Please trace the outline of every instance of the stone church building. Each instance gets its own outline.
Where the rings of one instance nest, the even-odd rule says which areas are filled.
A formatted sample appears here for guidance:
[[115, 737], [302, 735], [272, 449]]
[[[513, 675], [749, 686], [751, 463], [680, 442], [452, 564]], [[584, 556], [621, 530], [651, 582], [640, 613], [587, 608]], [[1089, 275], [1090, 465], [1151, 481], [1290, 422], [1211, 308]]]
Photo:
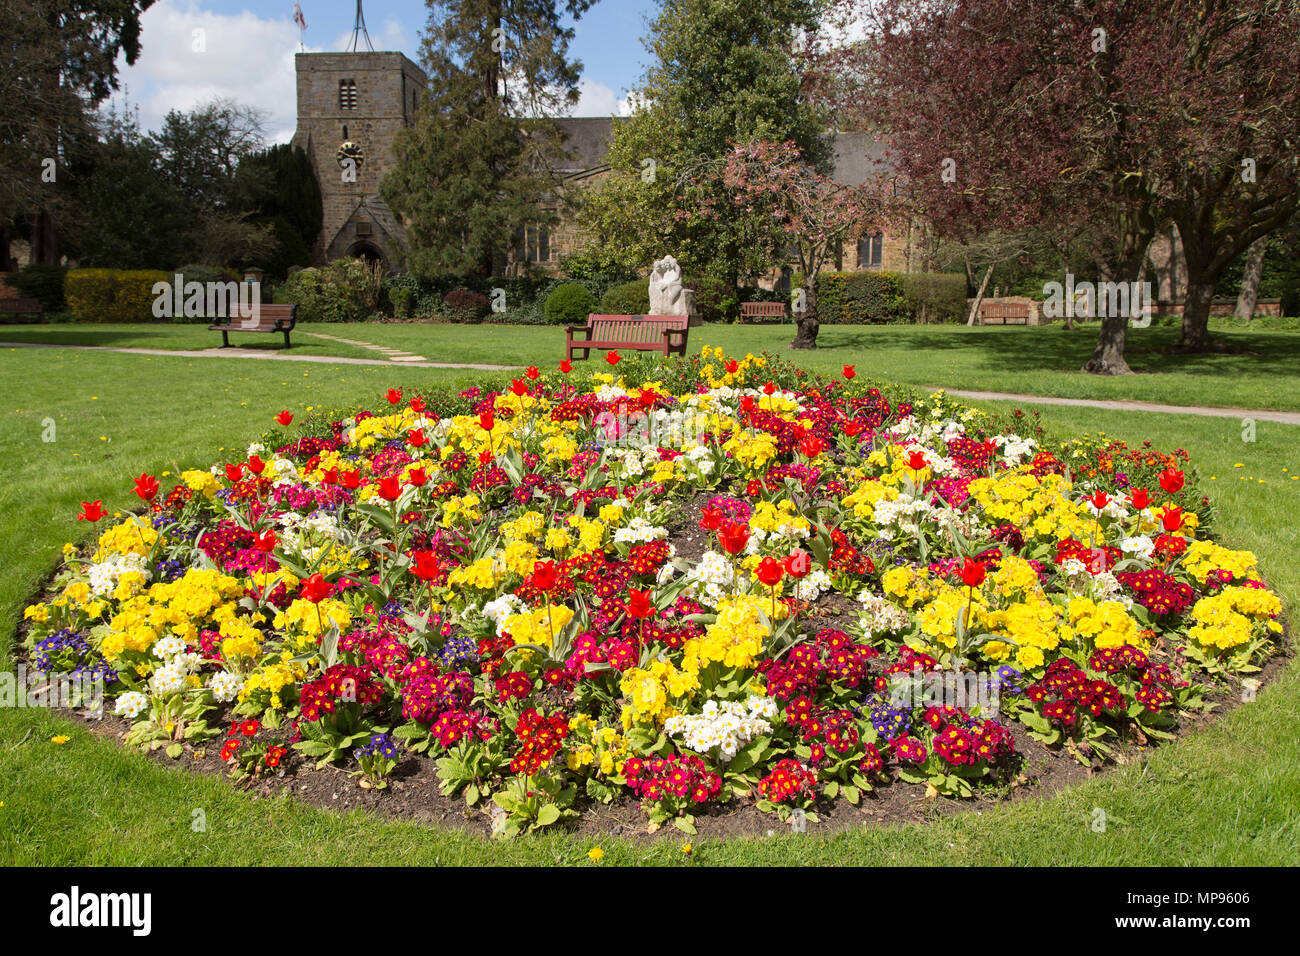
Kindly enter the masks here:
[[[395, 163], [392, 146], [397, 132], [414, 124], [421, 91], [428, 85], [425, 72], [400, 52], [328, 52], [296, 54], [297, 126], [292, 141], [310, 156], [322, 190], [323, 226], [312, 254], [318, 263], [341, 257], [361, 257], [380, 261], [388, 271], [404, 272], [404, 229], [401, 220], [379, 197], [379, 182]], [[568, 156], [557, 169], [564, 189], [581, 189], [596, 183], [611, 170], [606, 160], [616, 117], [558, 118]], [[923, 270], [920, 229], [910, 226], [900, 235], [877, 233], [845, 247], [832, 266], [839, 271], [876, 270], [903, 272]], [[556, 229], [532, 228], [520, 234], [503, 267], [508, 275], [532, 269], [559, 273], [562, 257], [580, 248], [584, 238], [573, 223], [563, 222]], [[854, 186], [873, 176], [882, 145], [867, 133], [835, 133], [833, 177]], [[1153, 244], [1151, 259], [1159, 283], [1158, 299], [1181, 301], [1186, 282], [1175, 237], [1164, 236]], [[771, 286], [788, 277], [790, 269], [777, 267], [761, 284]]]
[[[399, 52], [332, 52], [296, 54], [297, 128], [291, 142], [309, 155], [322, 190], [323, 225], [313, 253], [318, 263], [345, 256], [380, 260], [389, 271], [403, 271], [403, 229], [400, 219], [379, 197], [379, 182], [394, 165], [392, 146], [396, 133], [414, 123], [420, 94], [428, 81], [423, 69]], [[610, 170], [606, 158], [616, 118], [558, 118], [568, 156], [557, 170], [565, 188], [582, 188], [599, 181]], [[584, 239], [571, 223], [561, 223], [557, 229], [528, 229], [505, 264], [509, 273], [529, 268], [557, 272], [562, 257], [580, 247]], [[912, 257], [908, 238], [875, 234], [844, 250], [836, 268], [908, 271]], [[848, 183], [862, 183], [868, 176], [879, 148], [865, 134], [835, 134], [835, 177]]]

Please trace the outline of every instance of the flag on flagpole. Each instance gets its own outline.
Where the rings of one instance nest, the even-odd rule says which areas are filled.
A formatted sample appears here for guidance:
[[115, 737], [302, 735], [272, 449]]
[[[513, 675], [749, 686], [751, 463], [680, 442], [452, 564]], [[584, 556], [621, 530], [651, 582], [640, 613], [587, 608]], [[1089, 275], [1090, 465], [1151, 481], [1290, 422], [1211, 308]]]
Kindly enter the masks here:
[[302, 35], [307, 26], [301, 9], [299, 3], [295, 0], [293, 14], [293, 21], [298, 25], [300, 32], [300, 48], [303, 48]]

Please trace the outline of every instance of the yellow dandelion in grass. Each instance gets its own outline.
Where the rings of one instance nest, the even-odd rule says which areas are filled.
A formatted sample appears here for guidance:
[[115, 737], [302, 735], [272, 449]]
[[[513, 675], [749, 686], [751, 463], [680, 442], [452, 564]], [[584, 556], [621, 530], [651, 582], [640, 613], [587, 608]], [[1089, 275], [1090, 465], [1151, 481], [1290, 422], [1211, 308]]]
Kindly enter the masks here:
[[605, 852], [599, 847], [595, 847], [588, 851], [587, 855], [590, 860], [598, 863], [604, 858]]
[[51, 738], [51, 742], [60, 745], [67, 743], [71, 738], [66, 735], [57, 735]]
[[690, 843], [685, 843], [681, 848], [682, 853], [688, 856], [692, 855], [693, 849], [693, 845]]

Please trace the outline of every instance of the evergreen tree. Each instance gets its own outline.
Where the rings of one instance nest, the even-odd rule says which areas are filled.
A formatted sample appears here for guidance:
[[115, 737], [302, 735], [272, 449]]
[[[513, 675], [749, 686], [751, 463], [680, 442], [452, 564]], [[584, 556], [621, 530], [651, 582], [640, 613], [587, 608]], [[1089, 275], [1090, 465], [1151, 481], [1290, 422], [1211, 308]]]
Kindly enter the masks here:
[[762, 273], [772, 265], [761, 252], [768, 242], [745, 241], [772, 231], [771, 224], [732, 207], [719, 170], [733, 145], [759, 140], [795, 143], [807, 163], [825, 173], [832, 153], [819, 115], [801, 96], [801, 72], [797, 48], [799, 32], [817, 29], [819, 5], [815, 0], [774, 0], [765, 4], [744, 0], [662, 0], [645, 45], [655, 59], [636, 95], [641, 107], [616, 125], [609, 160], [612, 173], [584, 196], [580, 221], [606, 267], [645, 269], [653, 259], [672, 253], [693, 280], [714, 279], [733, 287], [740, 277]]
[[[459, 273], [490, 275], [519, 230], [531, 225], [551, 225], [555, 216], [538, 203], [557, 187], [550, 164], [559, 149], [559, 129], [546, 117], [577, 101], [577, 83], [581, 66], [567, 57], [572, 30], [562, 26], [556, 0], [428, 0], [430, 15], [421, 52], [431, 82], [414, 127], [399, 134], [393, 147], [398, 166], [381, 182], [380, 194], [388, 205], [407, 220], [408, 266], [416, 274]], [[575, 19], [590, 6], [590, 0], [568, 0], [563, 9]]]

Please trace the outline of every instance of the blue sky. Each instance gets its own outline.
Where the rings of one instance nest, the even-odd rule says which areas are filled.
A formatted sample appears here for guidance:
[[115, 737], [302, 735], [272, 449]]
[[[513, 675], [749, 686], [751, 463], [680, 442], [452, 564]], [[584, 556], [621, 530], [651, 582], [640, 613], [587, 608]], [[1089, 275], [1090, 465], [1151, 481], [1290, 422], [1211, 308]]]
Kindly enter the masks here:
[[[293, 54], [298, 51], [299, 33], [292, 21], [293, 0], [276, 0], [272, 3], [243, 0], [158, 0], [144, 15], [141, 56], [132, 67], [121, 66], [120, 81], [124, 89], [115, 100], [139, 109], [142, 126], [153, 130], [170, 108], [187, 109], [220, 96], [258, 107], [266, 113], [268, 139], [285, 141], [293, 131], [295, 106]], [[606, 115], [619, 111], [627, 91], [642, 75], [648, 56], [641, 41], [647, 18], [654, 12], [654, 0], [601, 0], [575, 24], [576, 35], [570, 53], [584, 63], [582, 99], [573, 115]], [[375, 50], [400, 50], [418, 62], [420, 34], [427, 19], [427, 8], [421, 0], [364, 0], [365, 19]], [[355, 16], [355, 0], [299, 0], [308, 27], [302, 39], [308, 51], [340, 51], [347, 46]]]

